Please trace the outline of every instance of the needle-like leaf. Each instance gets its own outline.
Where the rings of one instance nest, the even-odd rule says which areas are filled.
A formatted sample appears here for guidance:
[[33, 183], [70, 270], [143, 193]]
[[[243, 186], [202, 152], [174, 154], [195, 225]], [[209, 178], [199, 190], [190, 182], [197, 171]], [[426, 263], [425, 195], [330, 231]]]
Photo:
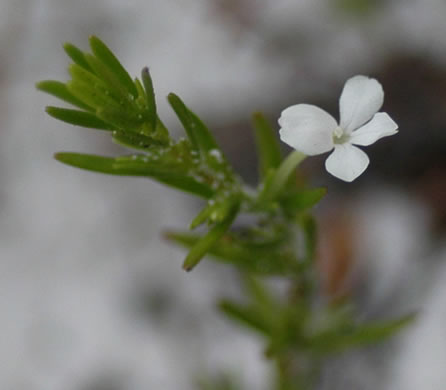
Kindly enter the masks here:
[[413, 322], [415, 316], [413, 314], [402, 317], [396, 320], [379, 323], [371, 323], [362, 325], [358, 325], [349, 330], [329, 329], [310, 338], [309, 343], [314, 351], [323, 354], [329, 354], [336, 353], [349, 348], [369, 345], [378, 343], [387, 339]]
[[137, 98], [137, 91], [134, 83], [132, 79], [128, 73], [116, 57], [111, 51], [100, 39], [95, 36], [91, 36], [89, 40], [91, 48], [95, 56], [110, 68], [115, 75], [126, 88], [130, 94]]
[[325, 196], [327, 192], [327, 188], [316, 188], [312, 189], [306, 189], [291, 193], [284, 196], [281, 201], [284, 208], [289, 212], [293, 214], [300, 211], [306, 210], [314, 206]]
[[[225, 263], [234, 265], [242, 270], [255, 274], [264, 275], [281, 275], [292, 274], [298, 270], [299, 266], [291, 253], [272, 248], [270, 249], [262, 246], [256, 247], [240, 241], [229, 233], [224, 238], [214, 243], [208, 252], [214, 260]], [[166, 238], [180, 245], [190, 248], [194, 246], [200, 241], [201, 237], [197, 234], [173, 232], [167, 232]]]
[[156, 103], [152, 80], [149, 71], [148, 67], [145, 67], [142, 71], [141, 75], [145, 91], [147, 102], [147, 106], [148, 120], [154, 130], [156, 126], [157, 118]]
[[231, 210], [229, 210], [228, 214], [225, 220], [215, 224], [209, 231], [194, 244], [187, 256], [183, 264], [183, 268], [187, 271], [191, 271], [213, 246], [226, 232], [229, 229], [237, 215], [239, 207], [239, 203], [235, 202], [232, 206]]
[[190, 140], [194, 146], [206, 155], [208, 153], [213, 150], [219, 150], [218, 145], [209, 130], [197, 115], [190, 110], [177, 95], [170, 93], [168, 96], [168, 100], [181, 122]]
[[89, 111], [93, 111], [93, 108], [83, 102], [76, 97], [70, 92], [65, 83], [57, 81], [51, 80], [46, 80], [37, 83], [36, 86], [37, 89], [52, 95], [66, 102], [78, 107]]
[[89, 65], [85, 58], [84, 53], [78, 48], [70, 43], [66, 43], [62, 46], [67, 54], [73, 61], [75, 63], [89, 71], [93, 71], [92, 70]]
[[45, 111], [51, 116], [64, 122], [83, 127], [109, 131], [114, 130], [114, 127], [98, 118], [97, 116], [89, 112], [63, 108], [48, 106]]
[[269, 170], [278, 168], [282, 160], [282, 157], [279, 144], [274, 130], [262, 113], [255, 113], [253, 116], [253, 123], [254, 131], [258, 154], [259, 164], [259, 169], [261, 177], [265, 177]]
[[55, 158], [59, 161], [72, 166], [96, 172], [125, 176], [135, 176], [150, 177], [168, 185], [205, 198], [209, 198], [214, 194], [212, 189], [206, 185], [197, 181], [185, 174], [177, 173], [156, 164], [133, 160], [130, 158], [116, 158], [74, 153], [56, 153]]

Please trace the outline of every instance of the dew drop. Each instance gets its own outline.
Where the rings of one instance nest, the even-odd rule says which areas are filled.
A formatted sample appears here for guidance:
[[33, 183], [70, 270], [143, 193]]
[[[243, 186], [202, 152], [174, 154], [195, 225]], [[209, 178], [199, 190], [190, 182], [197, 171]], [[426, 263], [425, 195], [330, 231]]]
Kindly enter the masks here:
[[211, 156], [217, 160], [218, 162], [222, 162], [222, 155], [219, 149], [213, 149], [208, 152], [209, 156]]

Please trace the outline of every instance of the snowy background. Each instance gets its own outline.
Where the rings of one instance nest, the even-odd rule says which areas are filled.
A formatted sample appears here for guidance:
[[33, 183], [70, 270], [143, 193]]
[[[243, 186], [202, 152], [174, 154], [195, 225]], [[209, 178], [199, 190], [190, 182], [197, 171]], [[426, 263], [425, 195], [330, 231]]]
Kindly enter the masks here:
[[[174, 90], [217, 131], [217, 137], [234, 163], [248, 181], [255, 182], [255, 158], [248, 126], [250, 112], [263, 109], [274, 121], [285, 106], [301, 102], [321, 104], [336, 115], [337, 99], [345, 79], [355, 74], [369, 74], [379, 78], [386, 92], [385, 108], [400, 125], [401, 133], [370, 148], [371, 166], [368, 173], [352, 185], [334, 181], [323, 171], [323, 159], [315, 158], [303, 167], [315, 183], [329, 185], [329, 194], [318, 211], [322, 231], [335, 238], [333, 229], [345, 235], [349, 248], [346, 280], [334, 281], [352, 292], [365, 318], [381, 318], [414, 309], [421, 311], [416, 324], [396, 341], [369, 351], [352, 352], [328, 364], [322, 389], [444, 390], [446, 361], [446, 247], [445, 243], [446, 151], [446, 3], [441, 0], [379, 0], [369, 7], [367, 1], [279, 0], [126, 0], [0, 0], [0, 388], [11, 390], [91, 390], [194, 389], [195, 376], [230, 371], [249, 389], [267, 390], [268, 365], [262, 358], [259, 340], [222, 319], [213, 307], [218, 297], [237, 294], [237, 283], [229, 269], [205, 261], [190, 275], [181, 271], [183, 252], [166, 244], [160, 235], [164, 228], [183, 228], [200, 205], [191, 199], [148, 180], [102, 176], [65, 167], [52, 159], [53, 152], [65, 150], [103, 154], [119, 152], [106, 135], [65, 125], [46, 116], [43, 107], [56, 101], [34, 89], [35, 82], [47, 78], [65, 80], [68, 61], [60, 46], [65, 40], [86, 49], [88, 35], [95, 34], [103, 38], [134, 76], [149, 64], [159, 100], [160, 111], [169, 128], [179, 133], [180, 127], [162, 97]], [[336, 254], [336, 239], [323, 244]]]

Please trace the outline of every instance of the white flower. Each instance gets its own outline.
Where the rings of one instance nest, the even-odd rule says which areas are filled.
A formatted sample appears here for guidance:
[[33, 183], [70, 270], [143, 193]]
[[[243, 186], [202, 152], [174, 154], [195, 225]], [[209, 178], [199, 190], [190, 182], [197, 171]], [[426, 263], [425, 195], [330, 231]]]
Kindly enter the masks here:
[[372, 144], [382, 137], [389, 136], [397, 133], [398, 126], [386, 113], [378, 112], [383, 103], [384, 93], [381, 85], [377, 80], [363, 76], [356, 76], [349, 79], [345, 84], [339, 101], [340, 109], [340, 121], [339, 125], [332, 116], [323, 110], [313, 105], [299, 104], [289, 107], [282, 112], [279, 120], [281, 140], [297, 150], [307, 155], [317, 155], [333, 150], [327, 159], [325, 165], [327, 171], [336, 177], [345, 181], [350, 182], [362, 174], [369, 164], [369, 158], [363, 151], [353, 145], [367, 146]]

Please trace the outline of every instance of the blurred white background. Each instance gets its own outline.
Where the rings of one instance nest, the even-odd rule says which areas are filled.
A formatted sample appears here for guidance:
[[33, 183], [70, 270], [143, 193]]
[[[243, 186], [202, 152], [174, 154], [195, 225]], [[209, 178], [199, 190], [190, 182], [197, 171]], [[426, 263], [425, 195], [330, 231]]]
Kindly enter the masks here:
[[[45, 79], [66, 80], [68, 60], [60, 47], [66, 40], [86, 50], [89, 34], [99, 35], [114, 51], [134, 76], [146, 65], [150, 66], [162, 116], [177, 135], [181, 130], [163, 98], [173, 90], [216, 129], [226, 151], [250, 182], [254, 181], [252, 142], [245, 125], [252, 110], [266, 110], [274, 121], [285, 106], [302, 101], [324, 102], [334, 109], [344, 80], [354, 74], [383, 75], [384, 90], [393, 90], [393, 105], [404, 122], [404, 102], [411, 101], [425, 85], [446, 86], [446, 23], [446, 4], [443, 0], [377, 1], [369, 8], [367, 1], [279, 0], [166, 0], [154, 1], [80, 0], [0, 0], [0, 388], [15, 390], [137, 390], [144, 389], [183, 390], [194, 389], [194, 375], [232, 371], [248, 389], [268, 389], [268, 364], [262, 357], [261, 341], [220, 318], [213, 306], [219, 296], [238, 294], [236, 277], [225, 267], [206, 262], [188, 275], [181, 270], [183, 252], [164, 243], [160, 233], [165, 228], [184, 228], [199, 205], [186, 196], [144, 179], [102, 176], [66, 167], [51, 159], [54, 152], [64, 150], [103, 154], [122, 153], [122, 149], [112, 145], [107, 135], [61, 124], [45, 115], [43, 106], [57, 102], [34, 89], [35, 82]], [[375, 149], [369, 178], [348, 186], [330, 180], [317, 159], [306, 167], [318, 184], [329, 185], [329, 194], [319, 212], [322, 226], [334, 209], [341, 209], [353, 227], [350, 285], [366, 319], [417, 309], [421, 311], [416, 324], [388, 348], [353, 353], [331, 363], [324, 388], [411, 390], [445, 390], [446, 344], [443, 327], [446, 316], [446, 259], [443, 224], [445, 171], [441, 169], [432, 179], [430, 142], [445, 147], [446, 90], [426, 92], [436, 121], [428, 121], [419, 105], [407, 109], [419, 122], [411, 128], [404, 128], [381, 149]], [[424, 81], [433, 66], [440, 81]], [[400, 89], [414, 81], [419, 81], [410, 94]], [[410, 169], [415, 165], [427, 167], [416, 175]], [[416, 69], [407, 58], [422, 62]], [[392, 67], [394, 63], [409, 63], [405, 68]], [[423, 162], [411, 161], [419, 153]]]

